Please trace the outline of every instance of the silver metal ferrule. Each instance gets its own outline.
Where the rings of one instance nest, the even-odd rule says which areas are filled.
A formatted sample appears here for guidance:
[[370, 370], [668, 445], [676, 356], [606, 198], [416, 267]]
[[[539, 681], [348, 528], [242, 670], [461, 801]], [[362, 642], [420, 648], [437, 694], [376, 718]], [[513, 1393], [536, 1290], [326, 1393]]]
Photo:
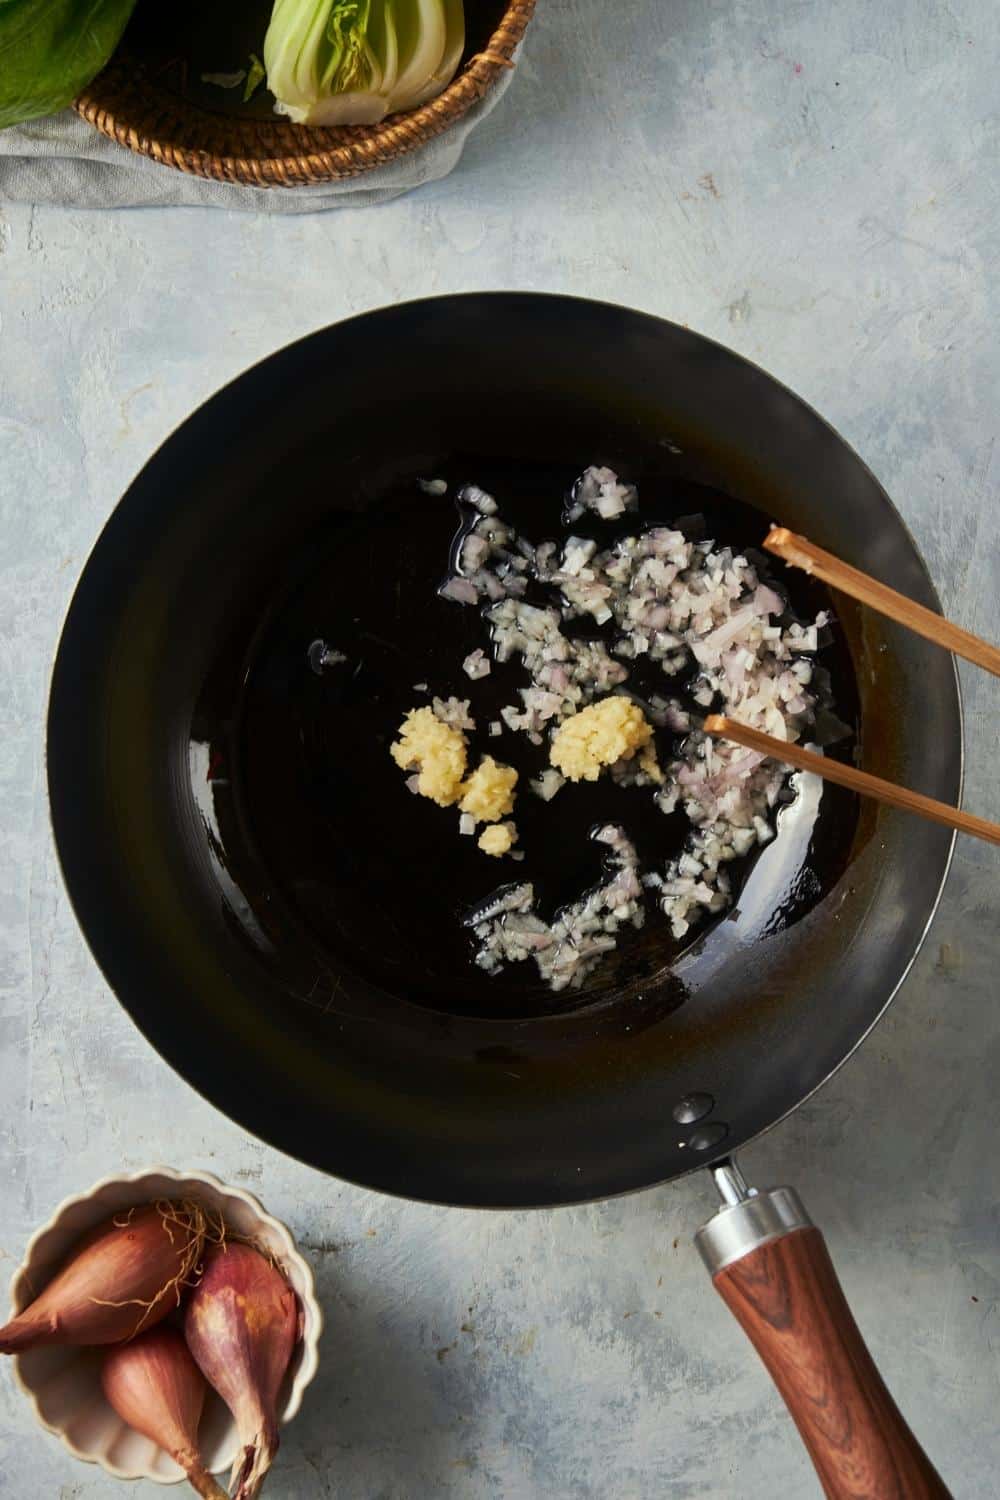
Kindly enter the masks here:
[[724, 1206], [733, 1206], [757, 1195], [757, 1190], [749, 1186], [735, 1158], [726, 1158], [708, 1168]]
[[727, 1160], [710, 1169], [724, 1206], [695, 1234], [695, 1242], [705, 1265], [712, 1276], [755, 1250], [796, 1230], [812, 1227], [812, 1223], [796, 1191], [788, 1186], [759, 1191], [747, 1185], [735, 1161]]

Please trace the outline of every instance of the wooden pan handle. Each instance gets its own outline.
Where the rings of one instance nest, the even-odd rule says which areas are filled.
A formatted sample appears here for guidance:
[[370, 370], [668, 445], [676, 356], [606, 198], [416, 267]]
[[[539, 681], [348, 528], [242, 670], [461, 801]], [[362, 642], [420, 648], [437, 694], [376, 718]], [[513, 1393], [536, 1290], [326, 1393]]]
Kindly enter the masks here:
[[[810, 1225], [803, 1211], [804, 1224], [771, 1225], [762, 1242], [713, 1271], [714, 1285], [749, 1337], [773, 1379], [807, 1447], [828, 1500], [950, 1500], [950, 1494], [904, 1420], [883, 1381], [848, 1306], [820, 1230]], [[702, 1239], [718, 1221], [739, 1210], [739, 1204], [722, 1210], [699, 1234], [699, 1248], [712, 1269], [711, 1248]], [[754, 1195], [747, 1200], [758, 1220], [771, 1194]], [[786, 1188], [773, 1191], [785, 1195], [801, 1209], [797, 1196]], [[730, 1225], [728, 1252], [734, 1250]], [[796, 1217], [786, 1211], [780, 1216], [787, 1220]]]

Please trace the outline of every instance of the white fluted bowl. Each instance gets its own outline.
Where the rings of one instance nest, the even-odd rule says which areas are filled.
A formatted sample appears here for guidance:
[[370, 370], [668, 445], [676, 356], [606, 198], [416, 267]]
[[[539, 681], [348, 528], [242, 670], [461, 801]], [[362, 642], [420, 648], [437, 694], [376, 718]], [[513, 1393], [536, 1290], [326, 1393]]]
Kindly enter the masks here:
[[[278, 1402], [280, 1422], [287, 1422], [299, 1411], [304, 1391], [316, 1372], [323, 1316], [316, 1298], [312, 1270], [299, 1253], [289, 1228], [268, 1213], [254, 1196], [240, 1188], [228, 1187], [213, 1175], [198, 1171], [182, 1172], [159, 1166], [131, 1174], [103, 1178], [88, 1192], [65, 1199], [29, 1242], [23, 1262], [11, 1282], [12, 1317], [24, 1309], [41, 1291], [85, 1232], [123, 1209], [160, 1199], [190, 1199], [221, 1216], [234, 1234], [251, 1239], [271, 1254], [297, 1296], [302, 1313], [302, 1330]], [[183, 1480], [183, 1472], [164, 1450], [126, 1425], [105, 1400], [99, 1380], [102, 1350], [45, 1348], [18, 1355], [12, 1360], [16, 1379], [32, 1403], [39, 1424], [58, 1436], [76, 1458], [99, 1465], [110, 1475], [125, 1480], [148, 1479], [167, 1485]], [[209, 1392], [198, 1437], [205, 1464], [213, 1473], [229, 1469], [238, 1447], [234, 1423], [220, 1398]]]

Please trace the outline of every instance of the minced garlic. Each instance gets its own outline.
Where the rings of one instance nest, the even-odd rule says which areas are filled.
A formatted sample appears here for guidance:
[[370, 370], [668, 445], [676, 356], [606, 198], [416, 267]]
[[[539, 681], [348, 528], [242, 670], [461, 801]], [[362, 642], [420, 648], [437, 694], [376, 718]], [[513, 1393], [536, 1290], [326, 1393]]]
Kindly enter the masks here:
[[660, 784], [664, 783], [664, 774], [657, 760], [655, 745], [648, 743], [640, 751], [638, 759], [641, 770], [647, 774], [654, 783]]
[[[627, 697], [611, 696], [586, 707], [563, 721], [552, 739], [550, 761], [571, 781], [597, 780], [603, 768], [623, 759], [629, 759], [648, 745], [652, 737], [652, 729], [640, 708]], [[655, 753], [651, 752], [640, 761], [643, 769], [653, 775], [651, 768], [655, 763]]]
[[453, 805], [461, 794], [467, 759], [465, 737], [462, 732], [442, 722], [429, 706], [409, 711], [400, 729], [398, 741], [389, 748], [393, 758], [403, 770], [419, 769], [417, 788], [420, 794], [443, 806]]
[[[476, 822], [495, 823], [512, 812], [514, 804], [514, 790], [518, 777], [518, 772], [486, 755], [466, 781], [467, 745], [465, 734], [442, 720], [431, 707], [410, 710], [400, 727], [398, 740], [389, 747], [392, 757], [403, 770], [418, 769], [417, 792], [444, 807], [459, 802], [460, 811]], [[494, 851], [501, 854], [514, 841], [511, 837], [504, 848]]]
[[500, 856], [508, 852], [516, 841], [518, 837], [516, 826], [510, 822], [505, 822], [487, 827], [480, 836], [478, 846], [484, 853], [494, 856]]
[[491, 823], [496, 822], [512, 812], [514, 804], [514, 787], [518, 779], [518, 773], [514, 768], [498, 763], [490, 756], [485, 757], [461, 788], [460, 810], [475, 817], [477, 821]]

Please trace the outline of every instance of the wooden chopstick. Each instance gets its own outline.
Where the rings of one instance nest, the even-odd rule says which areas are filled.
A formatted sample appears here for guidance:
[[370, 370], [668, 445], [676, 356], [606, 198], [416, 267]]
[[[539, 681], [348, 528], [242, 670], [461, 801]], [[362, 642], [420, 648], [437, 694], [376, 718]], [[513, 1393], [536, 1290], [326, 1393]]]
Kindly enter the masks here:
[[798, 768], [815, 773], [827, 780], [895, 807], [918, 814], [928, 819], [1000, 846], [1000, 825], [831, 759], [778, 739], [721, 715], [708, 715], [704, 721], [703, 730], [710, 735], [736, 743]]
[[932, 611], [847, 564], [805, 538], [782, 527], [772, 527], [763, 544], [764, 548], [792, 566], [797, 567], [934, 642], [995, 674], [1000, 676], [1000, 649], [946, 620]]

